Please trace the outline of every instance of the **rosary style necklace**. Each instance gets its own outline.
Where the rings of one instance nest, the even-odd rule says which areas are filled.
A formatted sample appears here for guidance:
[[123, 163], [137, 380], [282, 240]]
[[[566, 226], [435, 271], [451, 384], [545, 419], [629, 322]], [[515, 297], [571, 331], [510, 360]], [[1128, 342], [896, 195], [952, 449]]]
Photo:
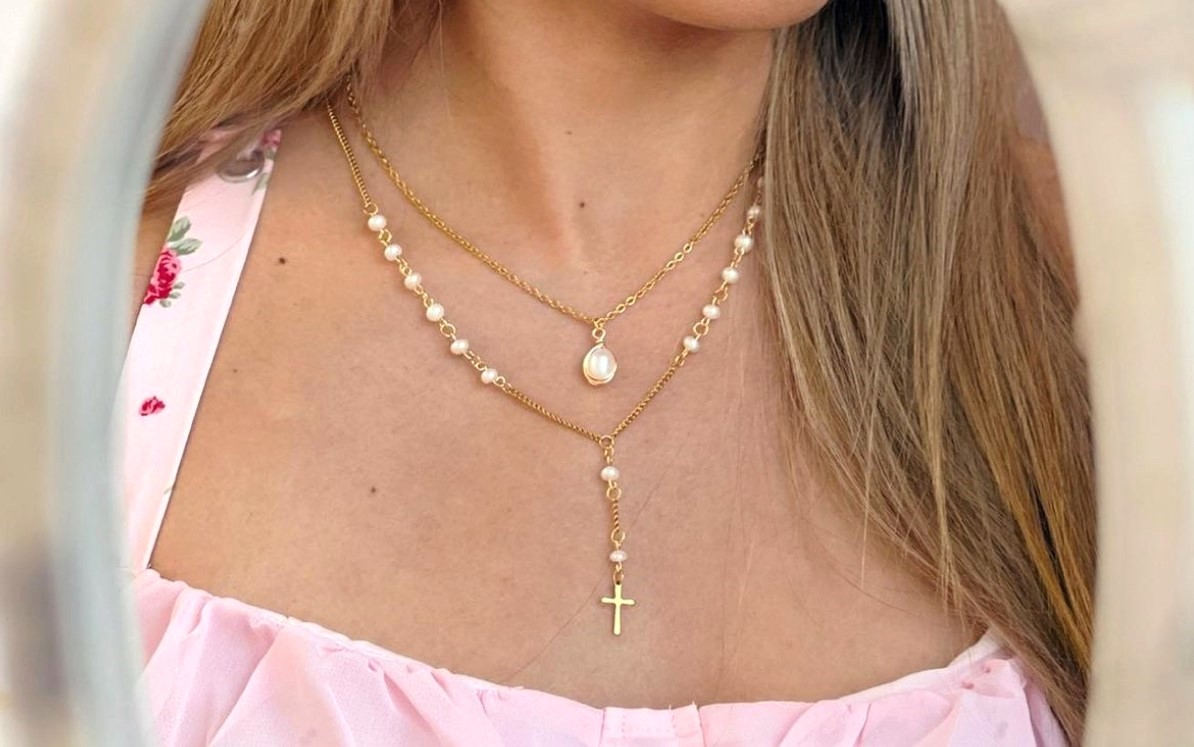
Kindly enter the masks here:
[[[608, 538], [612, 549], [607, 556], [612, 566], [612, 594], [601, 598], [601, 604], [613, 605], [613, 634], [620, 637], [622, 628], [622, 606], [634, 606], [635, 600], [623, 596], [626, 532], [620, 521], [619, 504], [622, 495], [621, 474], [615, 463], [616, 439], [633, 424], [691, 356], [700, 349], [702, 338], [708, 334], [711, 323], [720, 317], [731, 287], [740, 279], [739, 265], [755, 245], [753, 234], [762, 212], [757, 189], [755, 200], [747, 210], [742, 231], [734, 240], [730, 261], [720, 274], [720, 282], [701, 311], [700, 319], [693, 324], [667, 367], [629, 413], [607, 433], [602, 433], [560, 415], [521, 390], [476, 352], [448, 318], [445, 308], [425, 287], [423, 277], [413, 269], [387, 226], [387, 221], [367, 189], [358, 161], [332, 104], [325, 103], [328, 118], [342, 151], [360, 197], [368, 228], [380, 243], [385, 259], [394, 263], [403, 278], [403, 286], [421, 301], [425, 317], [447, 341], [450, 353], [476, 370], [482, 383], [495, 389], [541, 417], [591, 441], [600, 448], [604, 462], [598, 473], [609, 508], [612, 527]], [[748, 175], [747, 171], [731, 193], [736, 194]], [[728, 208], [726, 204], [719, 208], [719, 213]], [[602, 332], [603, 324], [593, 328]], [[761, 159], [755, 157], [752, 166]]]
[[345, 84], [346, 100], [366, 145], [391, 180], [411, 206], [433, 226], [457, 245], [498, 275], [549, 308], [591, 328], [592, 345], [582, 359], [581, 372], [587, 382], [596, 387], [610, 383], [615, 377], [618, 367], [617, 357], [606, 344], [607, 324], [627, 311], [656, 287], [660, 280], [684, 261], [697, 245], [719, 221], [742, 189], [758, 162], [757, 156], [751, 160], [713, 211], [683, 246], [637, 290], [605, 313], [598, 316], [585, 313], [555, 298], [524, 279], [505, 265], [481, 250], [428, 207], [402, 178], [376, 139], [366, 121], [351, 82]]

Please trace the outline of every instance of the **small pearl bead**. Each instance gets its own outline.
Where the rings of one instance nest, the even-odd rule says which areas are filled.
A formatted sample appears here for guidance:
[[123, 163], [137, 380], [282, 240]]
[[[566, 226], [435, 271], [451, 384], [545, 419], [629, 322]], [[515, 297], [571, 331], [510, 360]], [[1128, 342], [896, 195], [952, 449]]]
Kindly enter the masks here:
[[700, 346], [699, 340], [694, 336], [686, 336], [683, 341], [683, 347], [690, 352], [696, 352]]
[[740, 272], [735, 268], [731, 267], [727, 267], [722, 270], [721, 276], [724, 281], [729, 284], [734, 284], [738, 282], [740, 278]]
[[442, 320], [445, 314], [445, 309], [441, 304], [433, 303], [425, 309], [426, 318], [432, 322], [438, 322]]
[[383, 230], [387, 225], [387, 220], [383, 214], [376, 214], [368, 217], [367, 223], [369, 230], [377, 232]]
[[721, 314], [719, 306], [715, 304], [709, 304], [703, 307], [702, 312], [703, 317], [711, 320], [719, 318]]
[[467, 339], [460, 338], [453, 341], [450, 346], [451, 353], [455, 355], [462, 355], [469, 350], [469, 343]]
[[762, 211], [762, 207], [757, 204], [753, 204], [748, 208], [747, 215], [748, 219], [757, 221], [761, 217]]
[[493, 384], [496, 380], [498, 376], [498, 370], [491, 368], [487, 368], [482, 372], [480, 377], [483, 383], [488, 384]]
[[627, 558], [627, 553], [624, 551], [619, 549], [611, 552], [609, 557], [612, 562], [619, 563], [624, 562]]
[[748, 252], [753, 248], [754, 242], [752, 237], [746, 234], [740, 234], [735, 238], [734, 243], [735, 248], [742, 251], [743, 253]]
[[421, 275], [415, 272], [411, 272], [404, 280], [404, 284], [407, 289], [413, 290], [419, 286], [422, 280]]
[[391, 243], [384, 248], [384, 255], [387, 260], [392, 261], [396, 260], [402, 253], [402, 247], [395, 243]]
[[609, 465], [601, 470], [600, 475], [601, 479], [607, 482], [610, 482], [618, 480], [620, 476], [620, 471], [615, 466]]

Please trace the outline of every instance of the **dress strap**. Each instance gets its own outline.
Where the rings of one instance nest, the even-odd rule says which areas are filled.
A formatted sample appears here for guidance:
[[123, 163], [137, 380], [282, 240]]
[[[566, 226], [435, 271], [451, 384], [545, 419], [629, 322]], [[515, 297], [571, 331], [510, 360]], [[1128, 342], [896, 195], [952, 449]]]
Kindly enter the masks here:
[[136, 572], [147, 568], [168, 504], [199, 403], [254, 235], [281, 135], [280, 130], [271, 130], [252, 146], [208, 176], [190, 185], [185, 191], [145, 292], [123, 365], [116, 422], [123, 430], [123, 491], [130, 562]]

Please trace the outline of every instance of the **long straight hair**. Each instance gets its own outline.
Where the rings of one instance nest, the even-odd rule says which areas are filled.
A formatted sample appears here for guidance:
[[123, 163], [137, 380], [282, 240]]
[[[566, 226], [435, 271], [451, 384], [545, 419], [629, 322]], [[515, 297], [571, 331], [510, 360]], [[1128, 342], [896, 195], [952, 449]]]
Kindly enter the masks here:
[[[1006, 23], [991, 0], [832, 0], [817, 16], [778, 33], [769, 93], [765, 103], [765, 270], [775, 343], [782, 352], [790, 444], [811, 448], [813, 465], [866, 524], [868, 540], [890, 543], [939, 590], [943, 603], [976, 626], [992, 626], [1023, 661], [1073, 743], [1081, 740], [1089, 669], [1096, 532], [1087, 373], [1071, 329], [1077, 298], [1060, 237], [1033, 199], [1016, 150], [1019, 135], [1012, 104], [1013, 47]], [[440, 13], [440, 0], [289, 0], [285, 3], [213, 0], [164, 136], [148, 201], [160, 200], [196, 175], [204, 134], [218, 126], [244, 136], [229, 140], [229, 154], [258, 132], [333, 97], [346, 73], [366, 79], [375, 71], [383, 45], [413, 54], [425, 43]]]

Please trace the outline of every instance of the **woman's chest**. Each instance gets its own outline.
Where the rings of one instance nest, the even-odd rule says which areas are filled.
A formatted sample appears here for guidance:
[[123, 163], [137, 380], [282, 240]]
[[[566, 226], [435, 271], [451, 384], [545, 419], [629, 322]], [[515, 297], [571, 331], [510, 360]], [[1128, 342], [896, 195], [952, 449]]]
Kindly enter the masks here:
[[[780, 395], [757, 283], [747, 275], [702, 349], [666, 384], [616, 440], [626, 570], [622, 593], [634, 606], [611, 604], [610, 512], [601, 446], [479, 379], [477, 371], [454, 355], [390, 265], [373, 256], [369, 239], [327, 241], [340, 227], [271, 224], [267, 216], [249, 259], [200, 404], [152, 564], [166, 577], [306, 620], [457, 672], [562, 694], [585, 702], [662, 707], [672, 703], [772, 699], [805, 700], [838, 695], [948, 660], [969, 641], [906, 570], [876, 547], [867, 548], [867, 586], [858, 588], [862, 529], [836, 511], [837, 502], [805, 474], [790, 471], [781, 441]], [[471, 344], [537, 405], [582, 429], [609, 434], [641, 403], [676, 350], [698, 281], [680, 279], [609, 330], [620, 364], [616, 383], [596, 390], [582, 381], [579, 362], [590, 343], [587, 331], [520, 296], [461, 257], [428, 255], [425, 279]], [[615, 614], [621, 617], [622, 635], [611, 633]], [[717, 270], [693, 261], [692, 274]]]

